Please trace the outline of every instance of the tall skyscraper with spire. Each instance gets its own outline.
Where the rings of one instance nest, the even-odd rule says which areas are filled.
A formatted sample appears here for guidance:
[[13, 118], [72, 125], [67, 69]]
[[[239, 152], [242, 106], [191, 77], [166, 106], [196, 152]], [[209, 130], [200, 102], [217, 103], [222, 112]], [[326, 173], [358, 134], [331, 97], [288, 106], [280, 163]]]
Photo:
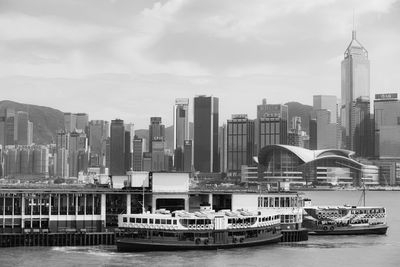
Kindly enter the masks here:
[[[367, 133], [365, 132], [370, 124], [368, 121], [369, 119], [370, 85], [370, 62], [368, 58], [368, 52], [360, 42], [356, 39], [356, 30], [353, 28], [352, 35], [352, 39], [344, 53], [344, 58], [341, 63], [341, 120], [343, 132], [342, 141], [344, 148], [352, 150], [362, 157], [366, 152], [362, 152], [359, 150], [363, 147], [362, 143], [368, 141]], [[360, 140], [361, 136], [363, 140]]]

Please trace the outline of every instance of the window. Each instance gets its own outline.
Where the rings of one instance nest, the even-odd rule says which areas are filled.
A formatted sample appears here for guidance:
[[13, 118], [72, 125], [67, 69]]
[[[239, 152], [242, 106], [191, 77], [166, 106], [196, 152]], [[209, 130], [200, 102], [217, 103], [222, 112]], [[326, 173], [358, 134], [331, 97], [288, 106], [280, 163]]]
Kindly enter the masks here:
[[161, 224], [166, 224], [166, 219], [161, 219]]
[[148, 222], [147, 218], [143, 218], [142, 220], [142, 224], [143, 223], [147, 224], [147, 220]]
[[149, 223], [152, 224], [153, 224], [153, 219], [149, 219]]
[[135, 218], [130, 218], [130, 223], [135, 223]]
[[169, 224], [171, 224], [171, 220], [169, 219], [167, 219], [167, 224], [171, 225]]
[[155, 219], [155, 224], [160, 224], [160, 219]]
[[127, 221], [127, 217], [123, 217], [123, 222], [126, 223]]
[[136, 218], [136, 223], [141, 223], [141, 218]]

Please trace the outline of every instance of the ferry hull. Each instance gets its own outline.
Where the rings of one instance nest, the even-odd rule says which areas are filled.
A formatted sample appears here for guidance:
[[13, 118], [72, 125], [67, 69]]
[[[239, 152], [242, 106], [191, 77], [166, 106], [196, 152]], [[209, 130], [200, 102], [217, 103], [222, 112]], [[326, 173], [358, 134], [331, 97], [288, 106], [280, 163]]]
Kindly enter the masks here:
[[155, 241], [154, 242], [150, 241], [134, 239], [127, 238], [121, 239], [116, 241], [118, 251], [123, 252], [134, 252], [157, 251], [171, 251], [194, 250], [209, 250], [222, 249], [235, 248], [257, 246], [275, 243], [279, 242], [283, 234], [278, 234], [267, 239], [247, 241], [245, 240], [241, 243], [215, 244], [180, 244], [177, 242], [167, 242], [163, 243]]
[[316, 230], [310, 229], [309, 232], [310, 235], [362, 235], [373, 234], [382, 235], [386, 234], [388, 228], [389, 227], [385, 225], [383, 226], [374, 226], [356, 227], [336, 228], [333, 230], [321, 230], [323, 229]]

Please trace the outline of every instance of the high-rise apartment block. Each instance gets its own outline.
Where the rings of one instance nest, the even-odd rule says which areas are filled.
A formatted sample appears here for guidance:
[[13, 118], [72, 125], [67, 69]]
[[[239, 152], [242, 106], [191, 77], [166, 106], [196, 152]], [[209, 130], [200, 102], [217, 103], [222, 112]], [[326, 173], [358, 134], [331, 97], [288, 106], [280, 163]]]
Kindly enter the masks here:
[[0, 116], [0, 145], [32, 145], [33, 141], [33, 123], [29, 119], [29, 115], [27, 112], [21, 111], [16, 112], [12, 109], [6, 109], [3, 115], [4, 116]]
[[88, 131], [89, 121], [88, 114], [84, 113], [71, 113], [67, 112], [69, 113], [64, 113], [64, 130], [68, 132], [72, 132], [77, 129], [77, 130], [81, 130], [85, 132], [86, 134]]
[[253, 163], [254, 145], [254, 120], [249, 120], [246, 114], [239, 114], [237, 115], [232, 115], [232, 119], [227, 121], [227, 167], [229, 176], [240, 176], [241, 170], [242, 165], [250, 165]]
[[31, 145], [33, 141], [33, 126], [32, 122], [29, 121], [29, 116], [27, 112], [19, 111], [18, 111], [15, 117], [15, 132], [16, 138], [15, 143], [19, 145]]
[[3, 175], [6, 177], [13, 177], [11, 178], [19, 177], [22, 179], [30, 177], [40, 177], [47, 178], [49, 175], [49, 149], [45, 146], [18, 146], [14, 147], [9, 147], [4, 150], [4, 168]]
[[219, 102], [218, 98], [210, 96], [198, 96], [194, 98], [194, 167], [196, 171], [208, 173], [215, 172], [219, 172], [218, 145], [218, 138]]

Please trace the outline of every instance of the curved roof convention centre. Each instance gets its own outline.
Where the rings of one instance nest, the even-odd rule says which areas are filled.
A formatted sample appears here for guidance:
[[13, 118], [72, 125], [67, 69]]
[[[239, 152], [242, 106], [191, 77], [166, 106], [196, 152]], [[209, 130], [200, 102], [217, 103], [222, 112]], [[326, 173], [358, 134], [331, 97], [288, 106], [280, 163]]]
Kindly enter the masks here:
[[361, 163], [356, 161], [352, 158], [355, 153], [353, 151], [341, 149], [333, 149], [315, 150], [311, 150], [299, 147], [287, 145], [276, 144], [274, 145], [270, 145], [262, 148], [258, 156], [258, 163], [265, 165], [268, 161], [269, 156], [271, 152], [277, 149], [280, 150], [285, 150], [293, 154], [299, 158], [304, 164], [324, 159], [340, 159], [345, 160], [360, 166], [364, 165]]

